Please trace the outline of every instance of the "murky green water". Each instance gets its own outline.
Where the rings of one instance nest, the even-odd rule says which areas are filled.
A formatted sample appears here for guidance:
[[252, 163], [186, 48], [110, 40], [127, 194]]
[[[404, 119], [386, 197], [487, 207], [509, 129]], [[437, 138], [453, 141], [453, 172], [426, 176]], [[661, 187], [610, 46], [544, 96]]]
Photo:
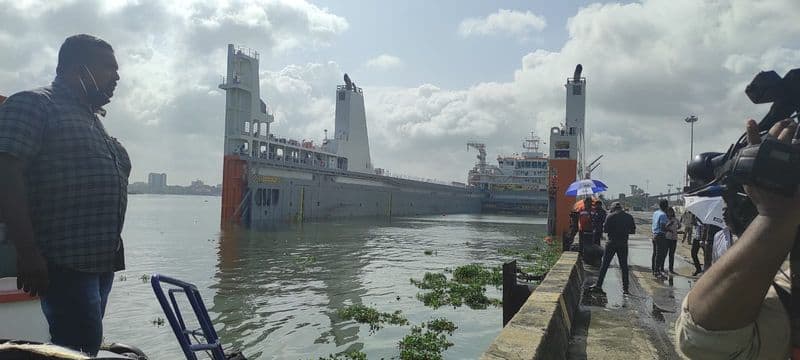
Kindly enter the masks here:
[[[447, 317], [459, 327], [450, 339], [455, 345], [444, 353], [446, 359], [476, 359], [491, 342], [501, 327], [501, 309], [472, 310], [466, 307], [431, 310], [414, 297], [420, 291], [409, 283], [409, 278], [421, 278], [424, 273], [474, 262], [497, 266], [505, 259], [496, 249], [530, 247], [536, 234], [543, 234], [545, 220], [540, 218], [493, 215], [451, 215], [396, 219], [391, 222], [357, 221], [317, 223], [265, 232], [219, 233], [220, 197], [135, 195], [131, 195], [124, 235], [128, 269], [117, 274], [105, 322], [105, 340], [129, 343], [140, 347], [153, 359], [181, 359], [180, 349], [169, 327], [152, 323], [163, 315], [149, 284], [140, 276], [156, 272], [194, 283], [200, 288], [216, 327], [226, 346], [242, 349], [252, 359], [313, 359], [346, 350], [363, 350], [373, 359], [398, 357], [397, 342], [410, 331], [410, 326], [387, 326], [371, 335], [368, 326], [336, 318], [336, 310], [347, 305], [361, 303], [385, 312], [401, 310], [413, 325], [438, 317]], [[490, 287], [487, 296], [501, 298], [501, 292]], [[432, 250], [434, 255], [425, 255], [426, 250]]]

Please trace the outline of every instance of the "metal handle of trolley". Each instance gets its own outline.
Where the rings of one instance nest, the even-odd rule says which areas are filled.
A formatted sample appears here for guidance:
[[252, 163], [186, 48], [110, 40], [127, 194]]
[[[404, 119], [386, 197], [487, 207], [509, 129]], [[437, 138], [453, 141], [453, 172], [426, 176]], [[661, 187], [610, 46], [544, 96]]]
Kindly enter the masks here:
[[[220, 339], [215, 330], [199, 292], [195, 285], [160, 274], [154, 274], [151, 278], [151, 284], [155, 294], [176, 337], [187, 360], [197, 360], [196, 352], [205, 352], [215, 360], [246, 360], [242, 353], [236, 352], [226, 355], [223, 350]], [[200, 329], [191, 330], [187, 329], [184, 319], [177, 302], [175, 294], [183, 293], [190, 304], [200, 326]], [[168, 287], [165, 296], [165, 283]]]

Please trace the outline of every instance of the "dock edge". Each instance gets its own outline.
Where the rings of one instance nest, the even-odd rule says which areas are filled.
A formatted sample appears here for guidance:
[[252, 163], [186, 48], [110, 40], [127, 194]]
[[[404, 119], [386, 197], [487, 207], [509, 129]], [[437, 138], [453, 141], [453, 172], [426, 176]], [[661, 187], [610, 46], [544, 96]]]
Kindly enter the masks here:
[[565, 359], [569, 345], [574, 317], [580, 305], [584, 273], [578, 252], [564, 252], [542, 282], [532, 293], [518, 312], [500, 333], [481, 357], [482, 360], [508, 359], [513, 360], [552, 359]]

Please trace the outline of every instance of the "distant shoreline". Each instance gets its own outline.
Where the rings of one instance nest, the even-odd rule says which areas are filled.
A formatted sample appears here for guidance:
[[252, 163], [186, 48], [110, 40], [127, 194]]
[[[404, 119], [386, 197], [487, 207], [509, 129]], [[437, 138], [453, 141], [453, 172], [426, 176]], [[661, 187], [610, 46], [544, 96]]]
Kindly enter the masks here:
[[163, 195], [184, 196], [204, 196], [219, 197], [222, 195], [220, 194], [180, 194], [158, 193], [150, 193], [132, 192], [128, 192], [128, 195]]

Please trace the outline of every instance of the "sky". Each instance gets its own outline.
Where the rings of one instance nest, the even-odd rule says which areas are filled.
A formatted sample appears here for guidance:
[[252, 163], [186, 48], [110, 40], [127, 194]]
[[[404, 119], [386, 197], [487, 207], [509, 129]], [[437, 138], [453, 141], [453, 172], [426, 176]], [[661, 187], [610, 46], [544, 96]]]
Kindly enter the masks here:
[[694, 152], [722, 151], [742, 133], [746, 118], [761, 119], [770, 105], [754, 105], [744, 95], [744, 88], [758, 71], [775, 69], [781, 75], [800, 65], [800, 3], [795, 0], [721, 0], [565, 1], [327, 1], [253, 0], [231, 1], [72, 1], [0, 0], [0, 94], [5, 95], [48, 84], [54, 78], [58, 47], [69, 34], [90, 33], [111, 42], [120, 65], [120, 81], [104, 122], [109, 132], [126, 146], [134, 163], [130, 181], [145, 181], [149, 172], [167, 172], [169, 184], [186, 184], [198, 178], [212, 184], [221, 183], [225, 93], [217, 87], [225, 70], [225, 53], [228, 42], [260, 52], [261, 93], [276, 119], [271, 128], [278, 137], [321, 140], [325, 129], [333, 129], [335, 89], [345, 72], [364, 90], [372, 162], [396, 174], [463, 182], [477, 155], [464, 144], [470, 139], [486, 143], [491, 161], [498, 155], [519, 152], [523, 138], [533, 130], [545, 139], [551, 127], [564, 123], [565, 82], [579, 62], [587, 79], [587, 145], [590, 157], [604, 156], [593, 176], [609, 184], [612, 197], [636, 184], [652, 193], [665, 192], [668, 184], [681, 184], [690, 149], [689, 126], [682, 120], [692, 113], [699, 118], [694, 130]]

